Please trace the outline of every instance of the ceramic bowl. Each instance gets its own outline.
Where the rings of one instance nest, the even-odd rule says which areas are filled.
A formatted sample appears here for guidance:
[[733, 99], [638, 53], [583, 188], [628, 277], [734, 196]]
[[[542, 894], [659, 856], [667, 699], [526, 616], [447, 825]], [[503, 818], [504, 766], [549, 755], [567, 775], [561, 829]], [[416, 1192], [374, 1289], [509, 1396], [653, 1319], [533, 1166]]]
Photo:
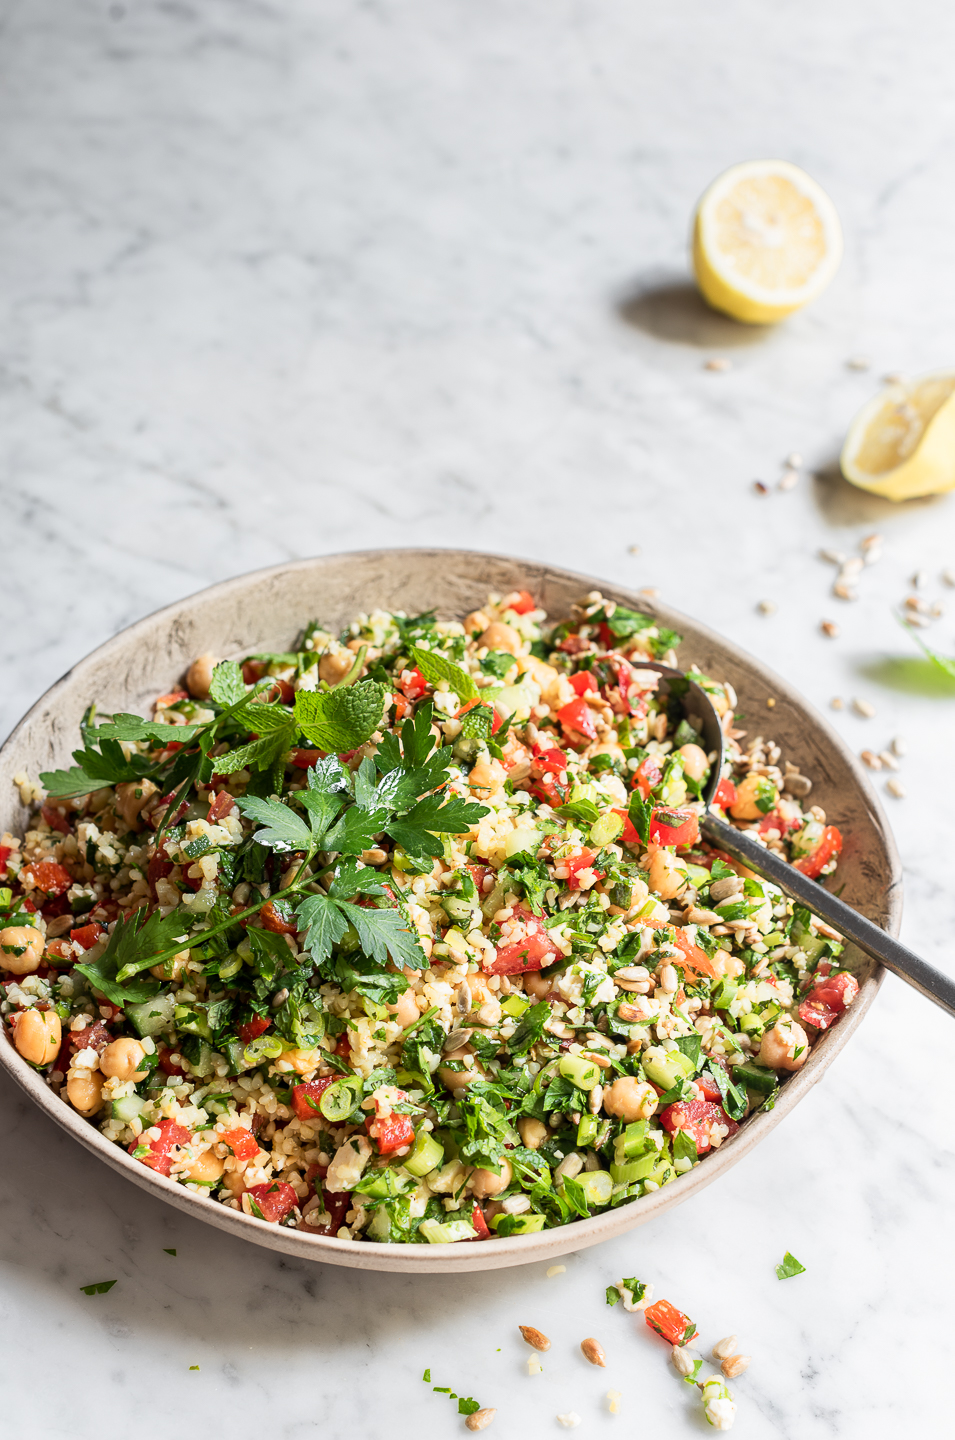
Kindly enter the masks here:
[[[85, 707], [149, 714], [153, 698], [172, 689], [197, 654], [208, 651], [228, 657], [259, 650], [285, 650], [307, 619], [318, 617], [333, 630], [375, 606], [415, 614], [435, 606], [443, 618], [462, 617], [495, 592], [529, 589], [553, 618], [565, 615], [571, 602], [595, 587], [621, 604], [651, 612], [684, 636], [679, 660], [732, 683], [751, 726], [775, 737], [785, 754], [813, 779], [813, 798], [842, 829], [846, 841], [837, 877], [845, 899], [894, 935], [901, 913], [900, 864], [886, 819], [855, 758], [822, 718], [786, 682], [706, 627], [645, 597], [590, 577], [535, 562], [469, 551], [410, 549], [357, 552], [290, 563], [223, 582], [139, 621], [82, 660], [38, 701], [0, 749], [0, 828], [22, 833], [27, 816], [11, 779], [22, 770], [31, 775], [68, 764]], [[819, 1080], [865, 1016], [882, 981], [882, 969], [855, 951], [848, 959], [861, 981], [858, 999], [842, 1020], [822, 1036], [804, 1067], [785, 1083], [774, 1110], [749, 1118], [737, 1136], [687, 1174], [653, 1194], [599, 1216], [535, 1235], [450, 1246], [394, 1246], [313, 1236], [261, 1222], [187, 1190], [138, 1163], [58, 1098], [17, 1054], [5, 1031], [0, 1042], [0, 1063], [40, 1108], [81, 1144], [134, 1183], [185, 1212], [257, 1244], [304, 1258], [362, 1269], [421, 1272], [482, 1270], [550, 1259], [618, 1235], [652, 1219], [709, 1185], [757, 1146]]]

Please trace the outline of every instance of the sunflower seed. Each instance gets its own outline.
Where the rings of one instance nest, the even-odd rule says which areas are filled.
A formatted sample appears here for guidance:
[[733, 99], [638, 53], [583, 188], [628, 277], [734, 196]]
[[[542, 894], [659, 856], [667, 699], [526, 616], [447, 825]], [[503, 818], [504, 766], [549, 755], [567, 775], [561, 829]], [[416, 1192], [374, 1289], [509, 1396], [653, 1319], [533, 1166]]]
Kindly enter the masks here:
[[704, 369], [715, 372], [722, 372], [727, 371], [732, 368], [732, 364], [731, 360], [725, 357], [713, 357], [704, 362]]
[[456, 1009], [460, 1015], [465, 1015], [469, 1014], [472, 1006], [472, 997], [469, 985], [464, 981], [456, 992], [455, 999]]
[[853, 371], [865, 371], [869, 369], [871, 365], [870, 358], [863, 356], [852, 356], [845, 362], [847, 368]]
[[852, 705], [857, 714], [864, 718], [873, 718], [876, 712], [875, 708], [871, 703], [863, 699], [853, 698]]
[[455, 1028], [450, 1031], [443, 1042], [442, 1049], [446, 1054], [461, 1050], [470, 1040], [473, 1034], [473, 1030], [469, 1028]]
[[819, 557], [827, 562], [841, 566], [847, 558], [844, 552], [828, 548], [822, 548], [819, 552]]
[[534, 1327], [522, 1325], [518, 1327], [523, 1338], [532, 1348], [540, 1352], [547, 1352], [551, 1347], [551, 1342], [548, 1337]]
[[906, 792], [900, 780], [893, 777], [886, 784], [886, 790], [897, 799], [905, 798]]
[[820, 621], [820, 628], [823, 634], [830, 638], [837, 638], [840, 632], [838, 625], [831, 621], [827, 620]]
[[907, 753], [907, 743], [904, 738], [900, 736], [896, 736], [891, 743], [891, 750], [896, 756], [901, 757]]

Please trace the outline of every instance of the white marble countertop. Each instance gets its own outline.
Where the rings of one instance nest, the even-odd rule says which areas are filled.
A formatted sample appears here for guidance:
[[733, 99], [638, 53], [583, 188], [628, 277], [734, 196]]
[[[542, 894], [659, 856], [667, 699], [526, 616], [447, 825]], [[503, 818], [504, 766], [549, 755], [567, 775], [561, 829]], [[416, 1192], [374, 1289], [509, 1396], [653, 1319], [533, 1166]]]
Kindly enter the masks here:
[[[4, 624], [0, 630], [0, 734], [73, 661], [130, 621], [211, 581], [290, 557], [385, 544], [463, 545], [521, 553], [659, 590], [785, 672], [820, 707], [836, 694], [870, 700], [876, 717], [832, 716], [856, 749], [907, 736], [903, 801], [885, 797], [907, 870], [904, 938], [937, 964], [950, 965], [951, 862], [940, 810], [952, 801], [954, 686], [928, 673], [891, 614], [922, 567], [929, 599], [946, 599], [939, 572], [955, 562], [951, 499], [895, 507], [852, 493], [833, 469], [846, 424], [885, 371], [924, 372], [955, 361], [951, 269], [954, 11], [936, 0], [751, 5], [493, 4], [126, 3], [0, 3], [0, 164], [2, 168], [0, 398]], [[456, 1280], [367, 1275], [286, 1261], [190, 1221], [106, 1171], [0, 1082], [7, 1150], [0, 1180], [5, 1418], [12, 1434], [92, 1440], [113, 1429], [153, 1437], [175, 1422], [192, 1433], [344, 1439], [465, 1433], [451, 1403], [422, 1384], [421, 1373], [498, 1409], [494, 1440], [560, 1434], [556, 1413], [577, 1410], [582, 1434], [704, 1434], [695, 1393], [678, 1382], [646, 1327], [603, 1304], [606, 1283], [635, 1272], [693, 1315], [710, 1341], [735, 1330], [754, 1363], [736, 1384], [739, 1440], [940, 1435], [951, 1430], [947, 1348], [955, 1268], [947, 1235], [953, 1173], [948, 1020], [890, 977], [862, 1030], [790, 1120], [713, 1189], [621, 1242], [573, 1255], [553, 1279], [537, 1267]], [[773, 333], [745, 331], [705, 311], [686, 282], [685, 235], [696, 195], [726, 164], [768, 152], [803, 163], [830, 191], [846, 224], [846, 260], [829, 294]], [[832, 599], [821, 544], [849, 550], [875, 529], [886, 545], [852, 605]], [[540, 1377], [528, 1378], [517, 1323], [545, 1328], [555, 1342]], [[752, 480], [774, 484], [790, 451], [807, 462], [800, 485], [759, 499]], [[587, 1333], [603, 1340], [610, 1364], [596, 1372], [575, 1351]], [[790, 1248], [808, 1273], [780, 1285], [773, 1267]], [[86, 1298], [80, 1285], [117, 1278], [109, 1295]], [[943, 618], [931, 633], [951, 653], [954, 625]], [[821, 618], [838, 620], [839, 640], [821, 638]], [[620, 1415], [608, 1414], [606, 1390], [623, 1392]]]

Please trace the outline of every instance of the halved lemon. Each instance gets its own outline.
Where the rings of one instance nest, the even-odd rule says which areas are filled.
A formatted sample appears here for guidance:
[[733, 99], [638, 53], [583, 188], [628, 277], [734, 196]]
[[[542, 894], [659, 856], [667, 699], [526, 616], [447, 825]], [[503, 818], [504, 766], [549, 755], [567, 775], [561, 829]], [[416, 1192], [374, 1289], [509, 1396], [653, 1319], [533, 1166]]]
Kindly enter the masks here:
[[833, 204], [817, 183], [800, 168], [785, 161], [767, 160], [737, 164], [718, 177], [702, 196], [695, 213], [692, 256], [698, 284], [710, 305], [745, 323], [760, 324], [778, 321], [816, 297], [829, 284], [841, 260], [843, 245], [841, 227]]
[[911, 381], [891, 384], [866, 405], [851, 424], [840, 459], [842, 473], [849, 482], [894, 501], [939, 493], [955, 488], [955, 371], [933, 373]]

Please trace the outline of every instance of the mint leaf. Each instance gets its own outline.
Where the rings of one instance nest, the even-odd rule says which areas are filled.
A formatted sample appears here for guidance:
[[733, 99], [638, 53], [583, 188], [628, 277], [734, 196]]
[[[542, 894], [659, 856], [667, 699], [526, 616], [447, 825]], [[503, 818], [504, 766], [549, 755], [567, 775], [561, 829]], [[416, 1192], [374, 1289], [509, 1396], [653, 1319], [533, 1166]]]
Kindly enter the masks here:
[[384, 965], [390, 957], [399, 968], [428, 969], [428, 961], [420, 945], [417, 933], [398, 909], [370, 909], [340, 901], [342, 912], [357, 931], [363, 952]]
[[618, 638], [628, 638], [656, 624], [654, 618], [645, 614], [627, 609], [617, 605], [611, 618], [606, 622], [612, 634]]
[[791, 1278], [801, 1273], [805, 1273], [806, 1267], [801, 1264], [791, 1253], [787, 1251], [782, 1262], [775, 1267], [778, 1280], [779, 1279]]
[[340, 753], [356, 749], [367, 741], [383, 720], [385, 686], [370, 679], [355, 684], [325, 692], [297, 691], [295, 699], [295, 721], [306, 737], [317, 747], [328, 752]]
[[467, 1416], [475, 1413], [481, 1408], [479, 1402], [470, 1397], [458, 1399], [458, 1414]]
[[87, 728], [86, 741], [98, 742], [103, 739], [112, 739], [123, 741], [151, 740], [163, 746], [173, 739], [183, 744], [191, 740], [201, 727], [196, 725], [176, 725], [145, 720], [141, 717], [126, 713], [119, 713], [101, 725]]
[[291, 729], [294, 734], [295, 726], [294, 718], [288, 707], [277, 701], [270, 703], [259, 700], [252, 700], [237, 706], [232, 713], [232, 718], [242, 726], [259, 736], [264, 736], [279, 730]]
[[431, 685], [436, 686], [442, 681], [446, 681], [453, 692], [463, 701], [476, 699], [478, 695], [477, 687], [469, 674], [443, 654], [413, 645], [409, 647], [409, 653], [415, 664], [425, 678]]
[[268, 769], [289, 749], [294, 738], [295, 728], [294, 724], [287, 724], [285, 730], [275, 730], [261, 738], [234, 749], [214, 759], [215, 773], [219, 775], [233, 774], [242, 769], [254, 768], [260, 771]]
[[111, 1288], [117, 1283], [116, 1279], [107, 1281], [95, 1283], [88, 1285], [79, 1287], [81, 1292], [89, 1296], [108, 1293]]
[[75, 966], [94, 988], [115, 1004], [140, 1003], [155, 996], [159, 988], [159, 982], [151, 977], [130, 985], [125, 981], [151, 965], [155, 956], [180, 939], [185, 942], [185, 933], [189, 924], [178, 911], [162, 918], [157, 910], [145, 920], [145, 909], [140, 909], [131, 916], [118, 919], [105, 951], [98, 959]]
[[467, 712], [461, 719], [461, 734], [467, 738], [473, 738], [484, 740], [491, 734], [495, 715], [493, 707], [487, 705], [479, 704]]
[[348, 920], [339, 907], [337, 901], [326, 895], [317, 894], [307, 896], [296, 908], [300, 931], [305, 930], [304, 946], [319, 965], [327, 960], [331, 954], [333, 945], [342, 939], [348, 927]]
[[258, 843], [281, 853], [298, 850], [310, 851], [313, 847], [311, 830], [299, 816], [282, 802], [247, 796], [236, 801], [243, 814], [250, 816], [265, 828], [256, 832], [254, 838]]
[[630, 820], [637, 832], [640, 839], [644, 845], [648, 845], [649, 833], [649, 828], [653, 807], [651, 802], [643, 800], [638, 790], [634, 790], [631, 796], [628, 812]]
[[245, 697], [247, 688], [244, 682], [241, 667], [233, 661], [220, 661], [214, 668], [209, 690], [209, 697], [216, 704], [224, 708], [235, 705]]

